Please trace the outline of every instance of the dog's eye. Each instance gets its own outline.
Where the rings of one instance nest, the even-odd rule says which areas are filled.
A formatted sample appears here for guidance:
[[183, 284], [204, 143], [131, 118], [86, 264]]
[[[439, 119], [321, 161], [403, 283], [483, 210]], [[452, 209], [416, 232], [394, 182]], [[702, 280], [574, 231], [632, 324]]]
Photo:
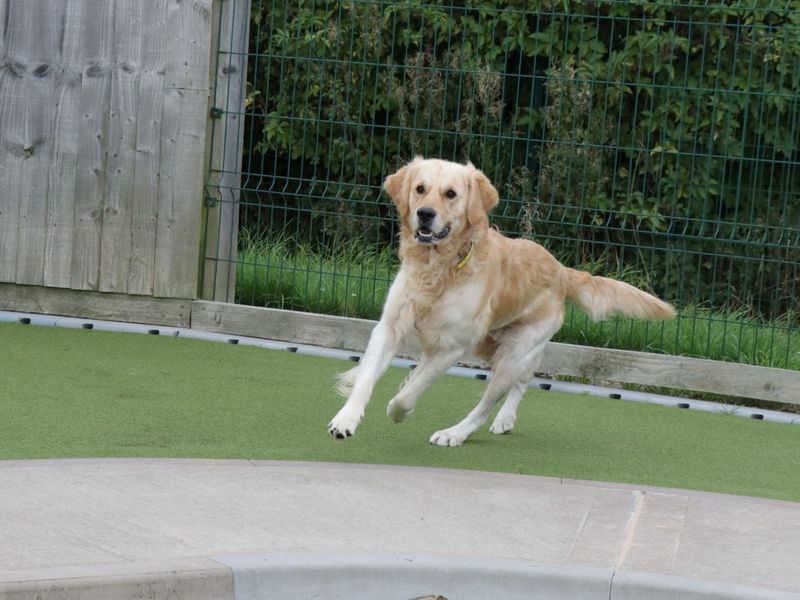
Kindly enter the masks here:
[[448, 199], [452, 199], [456, 197], [458, 195], [457, 194], [454, 190], [450, 189], [445, 194], [445, 195]]
[[416, 188], [416, 192], [419, 194], [423, 194], [425, 191], [425, 189], [423, 185], [418, 185]]

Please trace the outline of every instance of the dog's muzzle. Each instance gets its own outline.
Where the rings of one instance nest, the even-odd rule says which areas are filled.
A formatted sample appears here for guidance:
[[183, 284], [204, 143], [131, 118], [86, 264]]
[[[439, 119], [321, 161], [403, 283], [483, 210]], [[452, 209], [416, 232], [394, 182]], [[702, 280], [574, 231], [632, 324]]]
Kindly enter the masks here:
[[425, 244], [432, 244], [442, 240], [449, 234], [450, 230], [448, 227], [445, 227], [437, 233], [435, 233], [424, 227], [419, 227], [414, 234], [415, 239], [420, 243]]
[[414, 234], [415, 239], [420, 243], [425, 244], [433, 244], [445, 238], [450, 233], [450, 227], [444, 226], [438, 231], [433, 230], [434, 223], [437, 215], [434, 209], [426, 207], [420, 207], [416, 212], [418, 226]]

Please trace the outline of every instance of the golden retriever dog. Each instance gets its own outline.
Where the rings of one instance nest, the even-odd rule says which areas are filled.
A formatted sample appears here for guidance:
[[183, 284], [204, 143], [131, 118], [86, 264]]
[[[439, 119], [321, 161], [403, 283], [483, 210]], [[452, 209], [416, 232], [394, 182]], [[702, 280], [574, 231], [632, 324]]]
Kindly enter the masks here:
[[328, 425], [329, 433], [338, 438], [350, 437], [357, 429], [376, 383], [400, 348], [414, 341], [422, 358], [386, 409], [389, 417], [400, 423], [413, 412], [419, 396], [469, 349], [490, 362], [493, 372], [481, 401], [461, 422], [433, 434], [429, 443], [441, 446], [459, 446], [485, 422], [496, 403], [506, 397], [490, 428], [491, 433], [508, 433], [514, 426], [517, 408], [539, 363], [545, 345], [563, 324], [565, 301], [571, 301], [596, 321], [616, 315], [649, 320], [669, 319], [675, 315], [673, 307], [652, 295], [622, 282], [565, 267], [540, 245], [529, 240], [507, 238], [489, 226], [487, 214], [497, 204], [500, 196], [487, 177], [472, 165], [418, 157], [385, 180], [384, 188], [398, 209], [401, 226], [399, 255], [402, 265], [391, 286], [380, 319], [373, 331], [364, 355], [358, 366], [340, 376], [339, 390], [348, 400]]

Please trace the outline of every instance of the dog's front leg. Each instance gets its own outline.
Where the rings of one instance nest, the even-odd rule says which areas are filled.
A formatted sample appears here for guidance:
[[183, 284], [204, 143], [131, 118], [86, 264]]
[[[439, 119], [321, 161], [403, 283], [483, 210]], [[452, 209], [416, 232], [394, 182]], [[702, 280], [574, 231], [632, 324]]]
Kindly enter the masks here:
[[[388, 324], [388, 319], [382, 318], [373, 330], [365, 353], [358, 366], [350, 372], [354, 375], [352, 389], [346, 402], [337, 414], [328, 425], [328, 431], [337, 438], [345, 438], [353, 435], [363, 417], [365, 409], [370, 399], [375, 383], [386, 370], [399, 347], [398, 333]], [[348, 382], [344, 381], [340, 388], [346, 388]], [[348, 378], [347, 372], [343, 378]]]
[[386, 370], [399, 349], [405, 335], [407, 328], [401, 314], [406, 304], [406, 298], [403, 292], [406, 281], [405, 272], [401, 269], [389, 290], [381, 318], [373, 330], [363, 357], [357, 367], [340, 376], [339, 390], [348, 400], [328, 425], [328, 430], [335, 438], [344, 438], [352, 436], [362, 419], [376, 382]]
[[411, 374], [397, 394], [387, 405], [387, 415], [398, 424], [407, 418], [413, 411], [419, 398], [435, 379], [456, 362], [463, 355], [464, 350], [460, 348], [452, 349], [441, 349], [435, 353], [428, 352], [424, 353], [422, 359], [417, 367]]

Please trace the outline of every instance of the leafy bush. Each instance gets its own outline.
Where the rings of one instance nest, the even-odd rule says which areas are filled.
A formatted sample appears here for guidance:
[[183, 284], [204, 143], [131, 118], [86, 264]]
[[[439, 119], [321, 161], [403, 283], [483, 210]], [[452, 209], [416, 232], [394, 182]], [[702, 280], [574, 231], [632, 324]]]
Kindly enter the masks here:
[[800, 1], [751, 0], [746, 3], [505, 0], [439, 4], [369, 0], [346, 2], [298, 0], [291, 2], [254, 2], [251, 29], [248, 172], [258, 176], [257, 201], [244, 216], [246, 228], [256, 222], [278, 229], [292, 222], [328, 245], [341, 236], [386, 244], [394, 236], [393, 208], [379, 197], [382, 177], [416, 154], [476, 162], [491, 177], [504, 200], [494, 220], [503, 230], [522, 235], [533, 235], [570, 263], [604, 260], [614, 269], [620, 262], [652, 274], [651, 285], [677, 302], [755, 311], [764, 315], [797, 314], [800, 294], [800, 100]]

